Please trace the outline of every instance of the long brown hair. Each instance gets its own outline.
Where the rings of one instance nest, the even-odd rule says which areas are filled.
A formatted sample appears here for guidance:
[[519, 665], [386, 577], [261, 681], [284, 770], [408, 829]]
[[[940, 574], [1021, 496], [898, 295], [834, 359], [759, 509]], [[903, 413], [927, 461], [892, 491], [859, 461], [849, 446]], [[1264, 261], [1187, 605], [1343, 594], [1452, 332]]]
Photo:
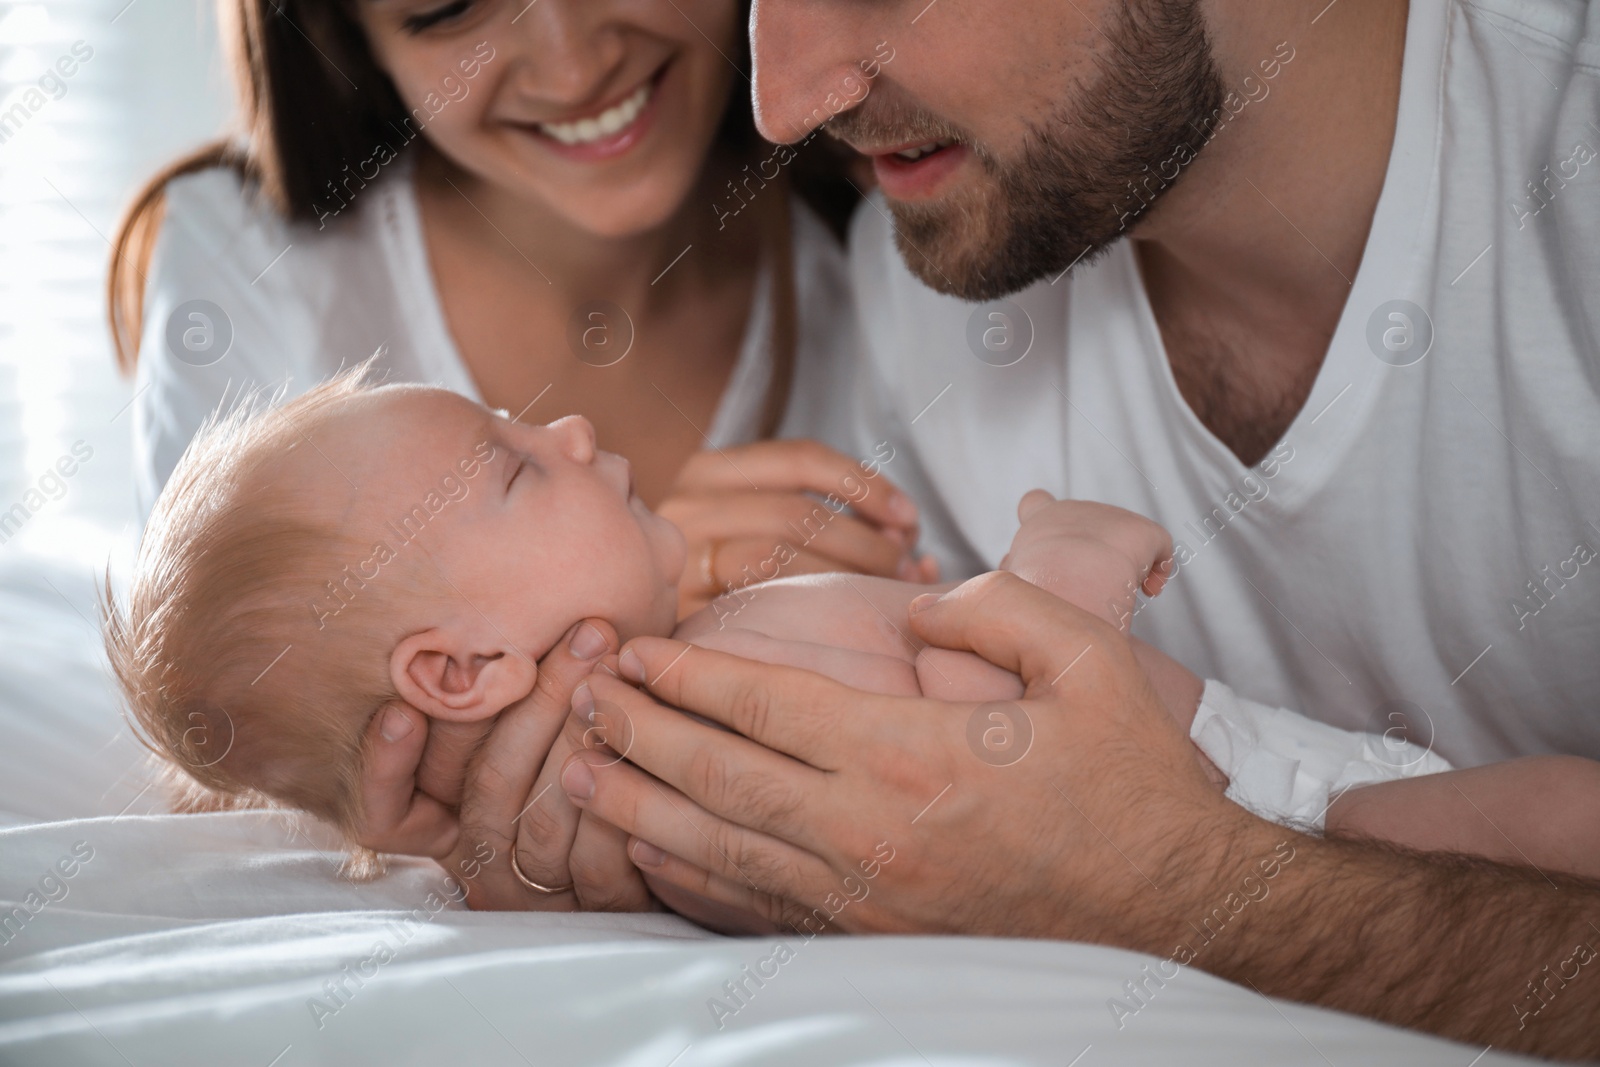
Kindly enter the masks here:
[[[387, 74], [375, 63], [365, 33], [350, 9], [352, 0], [217, 0], [225, 56], [235, 84], [237, 107], [234, 136], [204, 146], [160, 169], [133, 197], [114, 235], [107, 287], [107, 310], [116, 361], [121, 371], [130, 375], [137, 364], [147, 270], [163, 219], [165, 187], [177, 177], [217, 167], [230, 167], [279, 214], [293, 222], [315, 219], [317, 203], [357, 161], [370, 158], [378, 145], [401, 152], [416, 135], [412, 120]], [[848, 202], [839, 195], [845, 186], [837, 159], [821, 144], [800, 151], [794, 169], [795, 185], [840, 234]], [[719, 132], [719, 146], [749, 155], [758, 144], [748, 94], [735, 88]], [[785, 380], [793, 343], [784, 344], [785, 324], [792, 334], [792, 292], [786, 262], [777, 262], [779, 376]], [[766, 246], [780, 260], [787, 259], [787, 233]], [[748, 41], [742, 33], [737, 65], [749, 76]]]

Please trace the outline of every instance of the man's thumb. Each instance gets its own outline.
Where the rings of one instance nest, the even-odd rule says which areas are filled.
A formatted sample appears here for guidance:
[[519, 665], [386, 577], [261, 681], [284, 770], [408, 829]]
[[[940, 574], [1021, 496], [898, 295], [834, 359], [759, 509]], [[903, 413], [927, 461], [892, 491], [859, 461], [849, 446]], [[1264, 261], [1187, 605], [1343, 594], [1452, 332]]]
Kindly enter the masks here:
[[991, 663], [1016, 674], [1030, 687], [1035, 681], [1048, 684], [1096, 642], [1116, 635], [1106, 624], [1065, 601], [1009, 573], [996, 571], [976, 577], [942, 596], [926, 595], [913, 602], [909, 621], [915, 633], [930, 645], [974, 652]]

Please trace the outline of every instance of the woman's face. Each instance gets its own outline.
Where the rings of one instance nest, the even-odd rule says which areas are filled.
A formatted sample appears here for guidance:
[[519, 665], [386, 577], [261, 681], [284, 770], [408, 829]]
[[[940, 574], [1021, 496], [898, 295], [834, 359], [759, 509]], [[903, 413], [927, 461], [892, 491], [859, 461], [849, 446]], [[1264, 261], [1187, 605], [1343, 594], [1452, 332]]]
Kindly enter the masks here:
[[357, 9], [378, 63], [388, 72], [412, 118], [439, 152], [463, 170], [504, 191], [539, 202], [577, 227], [601, 236], [622, 238], [661, 226], [682, 206], [704, 165], [737, 73], [729, 60], [740, 32], [736, 0], [358, 0]]

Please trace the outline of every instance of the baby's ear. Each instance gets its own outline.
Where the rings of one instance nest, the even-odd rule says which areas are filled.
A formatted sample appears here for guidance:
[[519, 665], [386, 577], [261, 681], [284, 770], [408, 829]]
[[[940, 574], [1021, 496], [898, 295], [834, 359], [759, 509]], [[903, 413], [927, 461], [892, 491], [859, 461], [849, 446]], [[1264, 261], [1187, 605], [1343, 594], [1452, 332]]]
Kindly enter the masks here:
[[463, 722], [487, 719], [531, 693], [537, 674], [537, 665], [519, 650], [472, 641], [467, 635], [437, 627], [402, 639], [391, 656], [391, 679], [401, 697], [426, 715], [442, 720]]

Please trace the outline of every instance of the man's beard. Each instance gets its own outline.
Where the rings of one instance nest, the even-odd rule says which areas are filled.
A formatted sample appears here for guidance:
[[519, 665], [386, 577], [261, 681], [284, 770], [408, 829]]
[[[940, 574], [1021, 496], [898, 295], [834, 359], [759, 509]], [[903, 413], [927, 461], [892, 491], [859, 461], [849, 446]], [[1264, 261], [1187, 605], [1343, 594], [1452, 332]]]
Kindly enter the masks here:
[[926, 112], [887, 105], [874, 111], [873, 104], [838, 116], [828, 125], [831, 134], [860, 143], [892, 144], [953, 138], [963, 143], [982, 167], [984, 180], [933, 203], [890, 203], [896, 222], [896, 243], [910, 270], [933, 289], [968, 300], [986, 302], [1018, 291], [1038, 280], [1090, 262], [1113, 243], [1171, 186], [1209, 137], [1225, 93], [1195, 0], [1129, 0], [1107, 32], [1109, 47], [1094, 58], [1098, 76], [1080, 95], [1027, 134], [1019, 161], [1002, 161], [975, 139]]

